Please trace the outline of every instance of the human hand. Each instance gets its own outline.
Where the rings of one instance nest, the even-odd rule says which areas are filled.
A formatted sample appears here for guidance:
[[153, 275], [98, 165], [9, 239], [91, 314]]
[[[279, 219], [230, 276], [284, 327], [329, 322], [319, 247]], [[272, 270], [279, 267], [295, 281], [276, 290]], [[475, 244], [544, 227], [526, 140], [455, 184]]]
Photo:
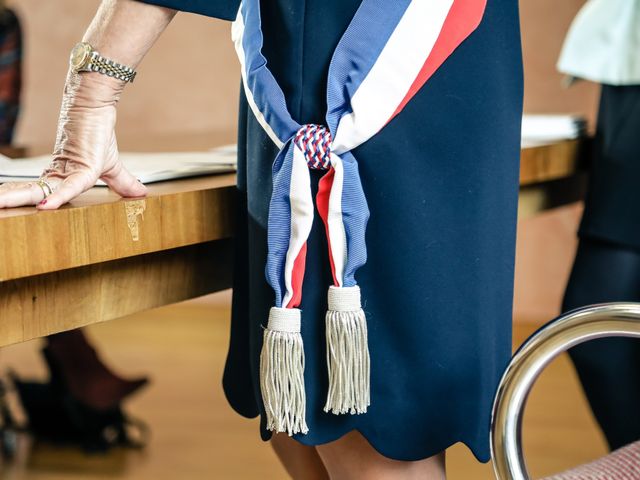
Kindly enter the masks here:
[[69, 72], [65, 86], [52, 162], [42, 174], [40, 182], [13, 182], [0, 185], [0, 208], [36, 205], [38, 209], [45, 210], [55, 209], [68, 202], [95, 185], [100, 178], [114, 191], [124, 197], [137, 197], [146, 195], [146, 187], [125, 168], [119, 158], [115, 133], [116, 107], [125, 82], [97, 73], [77, 73]]

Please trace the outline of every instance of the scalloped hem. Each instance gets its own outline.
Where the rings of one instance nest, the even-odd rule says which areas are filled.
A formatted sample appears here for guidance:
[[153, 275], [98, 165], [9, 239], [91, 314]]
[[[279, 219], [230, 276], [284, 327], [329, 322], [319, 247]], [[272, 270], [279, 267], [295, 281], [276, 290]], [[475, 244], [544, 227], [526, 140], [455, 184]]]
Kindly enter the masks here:
[[[491, 460], [488, 446], [486, 452], [480, 452], [473, 448], [470, 443], [463, 439], [452, 439], [448, 441], [444, 441], [442, 448], [425, 449], [416, 455], [398, 455], [391, 452], [387, 452], [386, 449], [372, 442], [362, 430], [358, 428], [347, 428], [346, 430], [339, 433], [320, 440], [316, 439], [312, 441], [310, 436], [297, 434], [291, 437], [300, 443], [307, 446], [314, 446], [323, 445], [337, 440], [347, 434], [353, 431], [360, 433], [376, 452], [387, 458], [398, 461], [420, 461], [431, 457], [446, 450], [459, 443], [463, 444], [472, 454], [479, 463], [487, 463]], [[225, 396], [232, 409], [239, 415], [245, 418], [250, 419], [261, 417], [261, 413], [249, 412], [236, 407], [234, 403], [230, 401], [225, 388]], [[265, 429], [261, 425], [259, 429], [261, 438], [265, 442], [270, 440], [273, 435], [273, 433]]]
[[[385, 457], [393, 460], [410, 462], [411, 461], [418, 461], [426, 459], [438, 454], [459, 443], [463, 444], [473, 455], [476, 460], [481, 463], [488, 463], [491, 455], [487, 452], [484, 456], [474, 449], [470, 445], [467, 441], [460, 439], [454, 439], [443, 442], [443, 446], [440, 448], [425, 449], [415, 455], [398, 455], [397, 452], [389, 452], [383, 447], [372, 442], [362, 430], [358, 428], [352, 428], [325, 440], [316, 442], [306, 441], [305, 435], [296, 435], [292, 437], [305, 446], [316, 446], [325, 444], [336, 440], [353, 431], [360, 433], [376, 452]], [[263, 440], [269, 440], [262, 435]], [[268, 432], [270, 438], [272, 432]]]

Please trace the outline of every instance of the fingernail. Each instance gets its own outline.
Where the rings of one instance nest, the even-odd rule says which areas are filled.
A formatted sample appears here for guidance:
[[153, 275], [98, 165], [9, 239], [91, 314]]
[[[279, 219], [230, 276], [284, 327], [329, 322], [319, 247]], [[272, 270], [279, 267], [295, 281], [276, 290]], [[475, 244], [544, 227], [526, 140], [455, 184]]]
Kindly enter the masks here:
[[42, 200], [39, 204], [40, 205], [45, 205], [47, 202], [47, 200], [46, 199]]

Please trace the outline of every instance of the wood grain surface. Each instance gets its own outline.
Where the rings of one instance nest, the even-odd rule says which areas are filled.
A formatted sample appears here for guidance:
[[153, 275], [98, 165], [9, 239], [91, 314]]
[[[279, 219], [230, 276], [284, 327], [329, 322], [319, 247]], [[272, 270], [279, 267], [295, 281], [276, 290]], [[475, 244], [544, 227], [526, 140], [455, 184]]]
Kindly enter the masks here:
[[231, 239], [226, 239], [141, 255], [129, 258], [100, 263], [7, 281], [0, 284], [0, 346], [11, 344], [125, 316], [134, 313], [200, 296], [230, 287], [233, 261], [233, 243]]
[[571, 176], [584, 169], [587, 161], [591, 142], [587, 139], [581, 140], [571, 140], [545, 145], [522, 148], [520, 172], [520, 186], [526, 186], [535, 183], [546, 182]]
[[13, 279], [87, 265], [226, 238], [233, 237], [233, 217], [235, 206], [235, 175], [231, 174], [165, 182], [149, 186], [149, 195], [144, 199], [123, 199], [103, 187], [96, 187], [57, 211], [38, 212], [35, 208], [25, 208], [0, 210], [0, 282]]
[[[92, 189], [57, 211], [39, 212], [34, 208], [0, 210], [0, 346], [112, 319], [230, 287], [232, 270], [231, 254], [234, 232], [234, 213], [236, 206], [235, 174], [228, 174], [150, 184], [148, 197], [141, 199], [123, 199], [102, 187]], [[520, 216], [527, 216], [577, 199], [580, 194], [580, 170], [584, 162], [584, 149], [580, 142], [572, 141], [523, 149], [521, 161], [521, 189]]]
[[[88, 334], [110, 366], [125, 377], [146, 374], [153, 378], [150, 386], [126, 404], [127, 412], [148, 422], [152, 429], [151, 445], [145, 450], [115, 449], [104, 455], [86, 454], [71, 448], [53, 447], [46, 444], [24, 442], [19, 461], [2, 463], [3, 478], [10, 480], [280, 480], [288, 478], [269, 445], [260, 440], [257, 419], [249, 420], [232, 411], [220, 386], [229, 343], [231, 298], [227, 291], [201, 299], [147, 311], [115, 321], [88, 327]], [[525, 456], [533, 478], [541, 478], [599, 457], [606, 452], [606, 446], [586, 402], [574, 370], [567, 356], [563, 355], [546, 368], [528, 400], [524, 422]], [[46, 367], [41, 358], [41, 342], [29, 342], [1, 349], [0, 370], [14, 369], [23, 378], [46, 378]], [[447, 450], [447, 480], [495, 480], [491, 465], [478, 463], [466, 446], [460, 443]], [[516, 321], [514, 327], [514, 348], [518, 347], [546, 319], [538, 318], [532, 325]]]
[[[219, 175], [158, 183], [149, 186], [149, 195], [144, 199], [122, 199], [102, 186], [94, 188], [58, 211], [38, 212], [33, 208], [0, 210], [0, 237], [2, 244], [0, 251], [0, 281], [35, 275], [225, 238], [233, 237], [234, 186], [235, 175]], [[521, 163], [521, 186], [526, 186], [552, 181], [573, 176], [581, 165], [581, 142], [569, 141], [556, 144], [523, 149]], [[545, 207], [544, 192], [536, 194], [533, 210]]]

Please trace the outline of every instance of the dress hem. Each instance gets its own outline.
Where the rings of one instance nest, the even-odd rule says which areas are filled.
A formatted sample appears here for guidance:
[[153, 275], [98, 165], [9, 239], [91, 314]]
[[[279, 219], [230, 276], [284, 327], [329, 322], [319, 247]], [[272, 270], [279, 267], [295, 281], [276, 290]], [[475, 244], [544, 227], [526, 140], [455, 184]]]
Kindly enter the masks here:
[[[446, 450], [459, 443], [463, 444], [472, 454], [478, 462], [485, 464], [490, 461], [490, 455], [481, 455], [466, 441], [462, 439], [456, 439], [445, 442], [443, 448], [427, 450], [415, 456], [398, 456], [385, 453], [385, 449], [381, 448], [369, 439], [365, 433], [360, 428], [347, 428], [347, 429], [320, 441], [306, 441], [309, 437], [299, 434], [292, 436], [293, 439], [306, 446], [317, 446], [326, 444], [337, 440], [341, 438], [345, 435], [353, 431], [360, 433], [376, 452], [383, 456], [392, 460], [401, 461], [420, 461], [431, 457]], [[239, 415], [248, 419], [252, 419], [261, 417], [261, 413], [247, 413], [236, 407], [230, 400], [225, 389], [225, 396], [232, 409]], [[270, 440], [273, 435], [273, 433], [260, 427], [260, 435], [262, 440], [266, 442]]]
[[478, 455], [474, 449], [465, 441], [460, 439], [442, 442], [446, 444], [441, 448], [426, 451], [426, 453], [421, 453], [416, 456], [396, 456], [385, 453], [384, 449], [374, 444], [367, 436], [364, 432], [357, 428], [351, 428], [325, 441], [313, 442], [303, 442], [304, 436], [294, 436], [293, 438], [303, 445], [312, 446], [316, 446], [321, 445], [335, 441], [341, 438], [345, 435], [353, 431], [360, 433], [376, 452], [385, 457], [392, 460], [409, 462], [414, 461], [418, 461], [426, 459], [445, 451], [455, 445], [459, 443], [463, 444], [472, 454], [477, 461], [484, 464], [488, 463], [490, 459], [489, 454], [485, 457]]

